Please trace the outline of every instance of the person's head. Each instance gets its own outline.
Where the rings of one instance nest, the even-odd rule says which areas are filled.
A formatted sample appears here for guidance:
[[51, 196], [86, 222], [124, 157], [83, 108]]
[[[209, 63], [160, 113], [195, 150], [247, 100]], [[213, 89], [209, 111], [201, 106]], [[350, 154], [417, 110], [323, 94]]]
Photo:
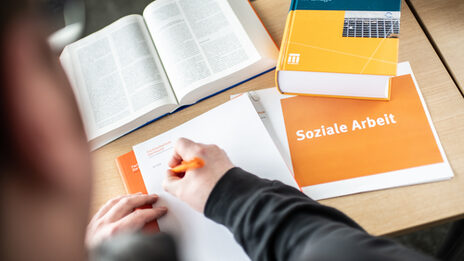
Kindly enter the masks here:
[[0, 14], [0, 120], [2, 125], [0, 136], [0, 260], [79, 260], [85, 257], [84, 244], [85, 228], [88, 218], [90, 191], [90, 163], [87, 143], [75, 100], [66, 77], [59, 63], [56, 55], [52, 53], [46, 41], [46, 27], [34, 10], [33, 0], [7, 0], [2, 2]]

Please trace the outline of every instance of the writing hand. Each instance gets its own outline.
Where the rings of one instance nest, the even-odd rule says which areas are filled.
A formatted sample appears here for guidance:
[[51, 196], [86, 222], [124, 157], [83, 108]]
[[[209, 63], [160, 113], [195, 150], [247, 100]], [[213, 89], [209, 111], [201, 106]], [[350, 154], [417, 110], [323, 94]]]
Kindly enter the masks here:
[[200, 212], [203, 212], [207, 200], [215, 185], [227, 171], [234, 167], [224, 151], [215, 145], [207, 145], [194, 142], [185, 138], [181, 138], [175, 143], [174, 153], [168, 165], [172, 168], [179, 165], [183, 161], [190, 161], [197, 157], [203, 159], [205, 164], [203, 167], [189, 170], [179, 175], [169, 170], [163, 184], [164, 190], [190, 205], [191, 207]]

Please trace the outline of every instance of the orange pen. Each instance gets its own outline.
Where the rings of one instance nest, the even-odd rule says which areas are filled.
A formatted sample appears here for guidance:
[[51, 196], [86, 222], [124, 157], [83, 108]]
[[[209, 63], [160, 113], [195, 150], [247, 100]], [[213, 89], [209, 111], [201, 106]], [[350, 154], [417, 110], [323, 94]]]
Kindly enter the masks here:
[[183, 173], [189, 170], [200, 168], [204, 166], [205, 165], [204, 160], [198, 157], [196, 157], [192, 160], [188, 161], [181, 161], [183, 162], [179, 165], [173, 168], [171, 168], [171, 171], [175, 173]]

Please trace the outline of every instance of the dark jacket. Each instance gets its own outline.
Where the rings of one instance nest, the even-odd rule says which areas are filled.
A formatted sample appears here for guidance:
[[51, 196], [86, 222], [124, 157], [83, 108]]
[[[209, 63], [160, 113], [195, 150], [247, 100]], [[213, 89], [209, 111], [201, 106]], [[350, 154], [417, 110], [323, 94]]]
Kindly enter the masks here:
[[235, 238], [243, 247], [252, 260], [268, 261], [273, 260], [291, 261], [310, 260], [415, 260], [434, 260], [430, 257], [424, 256], [406, 248], [390, 240], [369, 235], [354, 221], [336, 209], [322, 205], [311, 199], [298, 190], [277, 181], [263, 180], [238, 168], [234, 168], [229, 171], [218, 183], [209, 197], [205, 210], [205, 215], [216, 222], [224, 225], [234, 234]]

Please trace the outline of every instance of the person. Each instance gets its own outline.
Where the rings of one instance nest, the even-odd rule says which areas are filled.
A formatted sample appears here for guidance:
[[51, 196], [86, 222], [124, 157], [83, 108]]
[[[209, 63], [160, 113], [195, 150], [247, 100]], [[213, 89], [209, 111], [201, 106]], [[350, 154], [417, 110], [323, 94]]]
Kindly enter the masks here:
[[[88, 225], [89, 207], [91, 191], [91, 161], [84, 130], [73, 95], [65, 75], [56, 57], [48, 48], [44, 27], [31, 9], [25, 8], [27, 2], [20, 0], [3, 2], [0, 19], [0, 82], [0, 119], [2, 123], [0, 130], [0, 209], [0, 260], [84, 260], [88, 259], [107, 260], [178, 260], [173, 240], [165, 234], [145, 235], [136, 233], [143, 225], [155, 219], [162, 218], [169, 210], [157, 204], [158, 195], [126, 195], [109, 201], [94, 216]], [[227, 227], [252, 260], [429, 260], [433, 259], [401, 246], [390, 240], [371, 236], [350, 218], [335, 209], [319, 204], [295, 189], [279, 182], [261, 179], [235, 166], [221, 149], [214, 145], [201, 144], [182, 138], [175, 144], [175, 152], [168, 165], [175, 166], [180, 162], [198, 156], [205, 160], [205, 167], [185, 172], [183, 179], [168, 170], [164, 185], [165, 190], [182, 200], [212, 220]], [[155, 204], [151, 209], [136, 209], [147, 204]]]
[[165, 190], [214, 221], [225, 226], [233, 233], [235, 238], [252, 260], [392, 260], [432, 260], [434, 259], [412, 251], [390, 240], [369, 235], [358, 224], [336, 209], [322, 205], [310, 199], [300, 191], [281, 182], [262, 179], [235, 166], [229, 159], [224, 151], [215, 145], [200, 144], [181, 137], [175, 144], [173, 156], [169, 163], [170, 167], [178, 166], [183, 160], [187, 161], [199, 157], [205, 160], [204, 167], [187, 171], [182, 177], [168, 170], [163, 186]]
[[[0, 260], [87, 260], [87, 248], [84, 243], [89, 214], [89, 206], [91, 191], [91, 166], [89, 149], [75, 100], [67, 79], [56, 56], [50, 49], [46, 40], [47, 34], [47, 27], [39, 15], [34, 4], [26, 0], [8, 0], [2, 2], [0, 13], [0, 117], [2, 124], [0, 131]], [[124, 196], [111, 202], [105, 225], [100, 227], [98, 235], [115, 234], [142, 226], [147, 221], [161, 216], [167, 211], [160, 207], [145, 210], [133, 211], [138, 205], [156, 202], [156, 196], [150, 195]], [[90, 242], [99, 238], [96, 234]]]

